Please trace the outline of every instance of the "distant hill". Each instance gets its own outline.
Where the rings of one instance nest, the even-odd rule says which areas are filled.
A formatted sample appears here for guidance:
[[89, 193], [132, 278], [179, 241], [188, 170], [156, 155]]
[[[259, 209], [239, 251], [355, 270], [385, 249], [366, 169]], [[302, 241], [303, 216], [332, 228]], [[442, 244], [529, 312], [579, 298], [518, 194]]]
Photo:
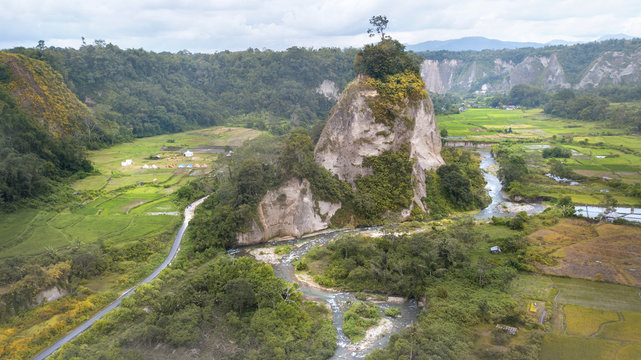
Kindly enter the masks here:
[[[416, 52], [431, 51], [439, 51], [443, 50], [450, 51], [472, 51], [491, 50], [514, 49], [531, 47], [534, 48], [539, 48], [547, 46], [566, 45], [572, 45], [579, 44], [579, 42], [575, 42], [557, 39], [545, 43], [504, 41], [496, 39], [493, 39], [478, 36], [474, 37], [465, 37], [457, 39], [443, 40], [433, 40], [415, 44], [406, 45], [406, 49]], [[617, 39], [629, 40], [634, 38], [629, 35], [620, 33], [618, 34], [610, 34], [599, 37], [596, 41], [603, 41]]]
[[626, 34], [620, 33], [616, 34], [611, 34], [605, 35], [600, 37], [597, 41], [603, 41], [615, 39], [619, 39], [630, 40], [634, 38], [635, 37]]
[[441, 50], [456, 51], [475, 50], [473, 51], [487, 50], [514, 49], [528, 47], [532, 47], [537, 48], [545, 46], [545, 44], [533, 42], [518, 42], [504, 41], [495, 39], [491, 39], [483, 37], [464, 37], [459, 39], [445, 40], [434, 40], [406, 46], [406, 49], [416, 52], [427, 51], [437, 51]]
[[4, 52], [0, 52], [0, 64], [5, 68], [9, 75], [6, 87], [24, 110], [29, 112], [36, 117], [49, 132], [57, 137], [85, 131], [82, 120], [92, 117], [88, 109], [69, 89], [64, 83], [61, 75], [55, 71], [45, 62], [21, 55]]

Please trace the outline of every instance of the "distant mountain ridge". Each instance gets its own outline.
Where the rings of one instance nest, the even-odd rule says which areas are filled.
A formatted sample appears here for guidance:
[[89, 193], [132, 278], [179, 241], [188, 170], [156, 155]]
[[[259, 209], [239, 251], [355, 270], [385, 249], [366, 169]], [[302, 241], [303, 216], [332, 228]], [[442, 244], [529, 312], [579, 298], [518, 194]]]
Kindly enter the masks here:
[[[566, 45], [573, 45], [581, 43], [557, 39], [545, 43], [531, 42], [526, 42], [506, 41], [477, 36], [446, 40], [432, 40], [423, 42], [416, 44], [407, 44], [405, 49], [417, 52], [428, 51], [438, 51], [442, 50], [453, 51], [466, 51], [470, 50], [474, 51], [489, 50], [516, 49], [529, 47], [538, 48], [547, 46]], [[620, 33], [618, 34], [610, 34], [599, 37], [596, 41], [603, 41], [615, 39], [620, 39], [629, 40], [633, 38], [632, 36]]]
[[533, 42], [518, 42], [504, 41], [495, 39], [491, 39], [483, 37], [463, 37], [463, 38], [447, 40], [433, 40], [405, 46], [407, 49], [415, 52], [426, 51], [437, 51], [441, 50], [456, 51], [461, 51], [472, 50], [477, 51], [491, 49], [489, 50], [512, 49], [527, 47], [532, 47], [536, 48], [545, 46], [545, 44]]

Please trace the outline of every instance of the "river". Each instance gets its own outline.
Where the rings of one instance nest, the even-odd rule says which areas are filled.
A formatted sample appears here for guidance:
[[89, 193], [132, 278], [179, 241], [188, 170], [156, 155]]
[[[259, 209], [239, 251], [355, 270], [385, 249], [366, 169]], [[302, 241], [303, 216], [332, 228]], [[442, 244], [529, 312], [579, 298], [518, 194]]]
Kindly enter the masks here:
[[[501, 217], [512, 216], [519, 211], [525, 211], [530, 215], [542, 212], [547, 207], [540, 203], [518, 204], [510, 202], [503, 196], [502, 189], [502, 185], [496, 174], [498, 170], [498, 165], [490, 151], [476, 150], [481, 156], [481, 161], [480, 166], [484, 173], [484, 178], [487, 183], [486, 188], [492, 200], [490, 205], [478, 213], [475, 217], [484, 220], [490, 219], [494, 216]], [[615, 207], [609, 209], [603, 206], [585, 205], [575, 205], [575, 214], [590, 218], [599, 218], [604, 217], [610, 221], [619, 218], [634, 222], [641, 222], [641, 209], [637, 209], [630, 207]]]
[[182, 239], [190, 221], [193, 218], [196, 207], [202, 203], [208, 197], [203, 197], [186, 207], [184, 213], [184, 221], [175, 238], [169, 253], [162, 263], [149, 275], [143, 280], [130, 289], [125, 292], [113, 302], [81, 325], [74, 329], [61, 339], [49, 347], [44, 350], [33, 358], [35, 360], [42, 360], [47, 358], [59, 349], [63, 345], [77, 337], [93, 325], [96, 321], [101, 319], [108, 313], [120, 306], [122, 299], [129, 297], [138, 286], [148, 283], [157, 277], [173, 260], [178, 252]]
[[[299, 289], [306, 298], [320, 302], [326, 302], [332, 309], [333, 324], [337, 332], [337, 347], [331, 359], [362, 359], [374, 349], [384, 347], [388, 344], [390, 336], [401, 331], [417, 320], [420, 310], [416, 301], [412, 299], [388, 298], [394, 301], [383, 301], [376, 304], [382, 307], [397, 307], [402, 311], [399, 318], [390, 319], [392, 323], [391, 330], [376, 339], [372, 342], [352, 344], [349, 338], [344, 333], [342, 328], [344, 312], [349, 304], [358, 301], [352, 292], [333, 292], [309, 286], [295, 278], [293, 263], [314, 247], [323, 246], [336, 239], [339, 235], [347, 233], [366, 233], [375, 234], [379, 228], [366, 228], [351, 230], [342, 230], [283, 242], [277, 241], [229, 250], [228, 254], [235, 256], [247, 256], [252, 249], [287, 244], [292, 245], [295, 249], [279, 261], [272, 265], [277, 276], [288, 282], [295, 282], [299, 284]], [[476, 215], [477, 219], [488, 219], [494, 216], [510, 216], [509, 212], [502, 211], [501, 206], [506, 202], [502, 194], [502, 185], [496, 174], [498, 166], [490, 151], [475, 150], [481, 154], [481, 162], [480, 166], [484, 172], [488, 192], [492, 200], [491, 204]], [[542, 211], [542, 206], [532, 206], [531, 212]]]

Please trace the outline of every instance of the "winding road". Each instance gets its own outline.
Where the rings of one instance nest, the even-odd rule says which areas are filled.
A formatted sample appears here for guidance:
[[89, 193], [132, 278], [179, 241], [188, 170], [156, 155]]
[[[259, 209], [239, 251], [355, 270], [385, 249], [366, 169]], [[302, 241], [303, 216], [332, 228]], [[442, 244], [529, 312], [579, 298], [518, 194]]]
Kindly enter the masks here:
[[171, 262], [175, 257], [179, 250], [182, 239], [190, 221], [194, 216], [195, 209], [208, 197], [206, 196], [192, 203], [184, 209], [184, 222], [177, 233], [170, 251], [164, 261], [149, 275], [143, 280], [133, 287], [125, 292], [117, 299], [109, 305], [85, 322], [70, 332], [61, 339], [34, 357], [33, 360], [41, 360], [45, 359], [57, 351], [63, 345], [72, 340], [92, 326], [98, 320], [102, 319], [106, 314], [115, 309], [121, 304], [122, 299], [130, 296], [138, 286], [148, 283], [157, 277]]

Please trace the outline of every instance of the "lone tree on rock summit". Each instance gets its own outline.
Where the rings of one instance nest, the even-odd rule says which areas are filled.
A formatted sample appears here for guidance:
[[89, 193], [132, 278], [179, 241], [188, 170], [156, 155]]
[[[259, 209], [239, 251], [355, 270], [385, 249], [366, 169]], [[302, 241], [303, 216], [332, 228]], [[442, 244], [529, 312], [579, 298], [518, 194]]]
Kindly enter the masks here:
[[385, 35], [385, 31], [387, 27], [389, 21], [386, 16], [382, 15], [372, 16], [369, 22], [375, 29], [369, 28], [367, 31], [370, 37], [374, 37], [376, 33], [381, 35], [381, 40], [383, 40], [390, 37]]
[[407, 71], [420, 76], [420, 57], [412, 53], [405, 52], [405, 46], [384, 33], [389, 21], [386, 16], [379, 15], [372, 17], [369, 21], [375, 28], [366, 30], [370, 37], [380, 34], [382, 40], [377, 44], [366, 44], [362, 50], [357, 53], [354, 63], [354, 69], [357, 74], [366, 74], [376, 79], [383, 80], [390, 75], [399, 74]]

